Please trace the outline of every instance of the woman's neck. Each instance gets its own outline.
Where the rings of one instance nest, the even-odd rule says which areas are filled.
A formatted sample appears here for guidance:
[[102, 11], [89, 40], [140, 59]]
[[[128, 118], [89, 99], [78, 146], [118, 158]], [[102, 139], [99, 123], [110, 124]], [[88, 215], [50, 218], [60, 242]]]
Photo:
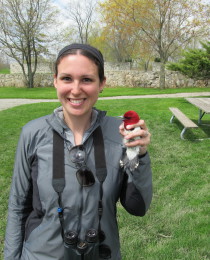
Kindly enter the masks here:
[[76, 116], [74, 117], [70, 117], [67, 115], [66, 114], [64, 110], [64, 119], [67, 125], [71, 130], [74, 136], [75, 145], [78, 145], [82, 143], [83, 136], [86, 130], [90, 127], [91, 123], [91, 118], [92, 112], [89, 116], [81, 117]]

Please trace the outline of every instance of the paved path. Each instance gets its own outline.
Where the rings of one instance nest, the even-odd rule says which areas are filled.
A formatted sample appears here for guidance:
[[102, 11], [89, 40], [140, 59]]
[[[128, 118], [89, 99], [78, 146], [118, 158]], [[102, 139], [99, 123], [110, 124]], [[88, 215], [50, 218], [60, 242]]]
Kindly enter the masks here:
[[[187, 97], [206, 96], [210, 96], [210, 92], [197, 92], [195, 93], [183, 93], [169, 94], [149, 95], [143, 95], [131, 96], [127, 96], [107, 97], [100, 97], [99, 100], [104, 100], [123, 99], [128, 99], [147, 98], [168, 98]], [[56, 99], [0, 99], [0, 111], [3, 110], [13, 107], [25, 104], [37, 103], [44, 102], [58, 102], [58, 100]]]

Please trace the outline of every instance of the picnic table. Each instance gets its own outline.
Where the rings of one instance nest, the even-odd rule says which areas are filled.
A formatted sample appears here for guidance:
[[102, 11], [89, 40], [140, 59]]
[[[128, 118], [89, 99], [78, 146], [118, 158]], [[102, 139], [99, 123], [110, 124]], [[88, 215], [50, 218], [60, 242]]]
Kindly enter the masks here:
[[199, 109], [198, 124], [201, 124], [201, 120], [205, 114], [210, 114], [210, 98], [186, 98], [187, 101], [195, 106]]

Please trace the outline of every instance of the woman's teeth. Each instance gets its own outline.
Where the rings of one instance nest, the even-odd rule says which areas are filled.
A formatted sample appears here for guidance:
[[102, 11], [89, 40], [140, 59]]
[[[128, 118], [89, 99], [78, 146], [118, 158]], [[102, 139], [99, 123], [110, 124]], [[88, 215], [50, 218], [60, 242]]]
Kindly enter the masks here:
[[74, 104], [79, 104], [83, 102], [85, 100], [83, 99], [76, 100], [72, 99], [69, 99], [70, 102]]

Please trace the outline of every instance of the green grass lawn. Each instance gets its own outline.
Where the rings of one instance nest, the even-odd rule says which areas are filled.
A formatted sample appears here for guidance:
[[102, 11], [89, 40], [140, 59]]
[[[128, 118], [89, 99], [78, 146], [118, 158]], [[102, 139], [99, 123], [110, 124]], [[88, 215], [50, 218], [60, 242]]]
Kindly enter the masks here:
[[[137, 111], [143, 119], [145, 119], [152, 135], [149, 151], [151, 156], [153, 173], [154, 193], [152, 204], [146, 216], [142, 218], [129, 215], [119, 203], [117, 217], [118, 217], [121, 241], [121, 247], [123, 260], [199, 260], [210, 259], [209, 242], [209, 194], [210, 186], [209, 177], [210, 167], [209, 163], [210, 147], [210, 140], [208, 139], [201, 141], [195, 140], [199, 138], [210, 138], [210, 126], [203, 126], [195, 130], [188, 130], [186, 134], [187, 140], [181, 140], [180, 137], [182, 126], [175, 120], [173, 124], [169, 123], [171, 113], [168, 108], [171, 106], [179, 107], [183, 112], [193, 120], [197, 121], [198, 112], [196, 108], [190, 104], [183, 98], [175, 98], [171, 99], [144, 99], [124, 100], [106, 100], [97, 102], [97, 108], [108, 111], [108, 115], [116, 116], [121, 115], [127, 110], [131, 109]], [[38, 104], [24, 105], [0, 112], [0, 118], [1, 122], [0, 127], [0, 160], [1, 164], [0, 173], [0, 185], [1, 189], [0, 204], [0, 259], [4, 259], [2, 253], [5, 228], [8, 198], [14, 160], [15, 150], [21, 128], [26, 123], [30, 120], [52, 112], [59, 103], [42, 103]], [[210, 115], [205, 115], [202, 122], [210, 124]]]
[[10, 69], [8, 68], [4, 68], [0, 69], [0, 74], [10, 74]]
[[[162, 90], [158, 89], [138, 88], [127, 88], [123, 87], [109, 88], [105, 87], [104, 91], [100, 95], [100, 97], [120, 96], [127, 95], [137, 95], [158, 94], [169, 94], [173, 93], [206, 92], [210, 92], [210, 88], [190, 88], [170, 89], [166, 89]], [[18, 88], [10, 87], [12, 88], [6, 87], [0, 87], [0, 98], [21, 98], [42, 99], [53, 99], [57, 98], [56, 93], [54, 87], [42, 88], [31, 88], [33, 89], [25, 88]]]

